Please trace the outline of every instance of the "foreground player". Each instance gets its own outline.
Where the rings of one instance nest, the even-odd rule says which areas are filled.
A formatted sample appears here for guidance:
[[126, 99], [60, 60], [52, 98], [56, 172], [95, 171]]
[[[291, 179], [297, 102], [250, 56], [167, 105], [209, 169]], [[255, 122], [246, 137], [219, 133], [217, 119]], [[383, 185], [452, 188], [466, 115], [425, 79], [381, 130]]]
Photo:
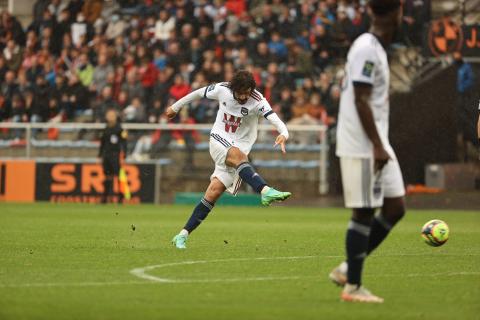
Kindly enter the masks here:
[[287, 128], [277, 115], [272, 111], [271, 107], [264, 97], [255, 88], [255, 82], [251, 73], [246, 71], [239, 71], [234, 76], [231, 82], [218, 83], [196, 90], [179, 100], [166, 110], [167, 118], [173, 118], [183, 106], [195, 100], [203, 98], [218, 100], [219, 108], [216, 119], [210, 134], [210, 154], [215, 163], [215, 169], [210, 179], [210, 183], [204, 196], [194, 210], [190, 218], [180, 233], [173, 238], [172, 242], [178, 249], [184, 249], [188, 235], [199, 226], [213, 208], [215, 203], [226, 190], [235, 195], [242, 181], [250, 185], [256, 192], [261, 194], [261, 203], [266, 206], [275, 201], [282, 201], [288, 198], [292, 193], [278, 191], [268, 186], [264, 179], [257, 173], [248, 161], [248, 155], [257, 137], [257, 128], [259, 117], [263, 116], [273, 124], [279, 133], [274, 145], [280, 145], [282, 152], [285, 153], [285, 143], [289, 136]]
[[[344, 287], [341, 297], [343, 301], [352, 301], [382, 303], [383, 299], [374, 295], [362, 286], [361, 277], [364, 260], [386, 237], [392, 228], [405, 214], [404, 196], [405, 192], [401, 170], [388, 138], [389, 118], [389, 67], [385, 46], [391, 43], [400, 25], [402, 12], [400, 0], [369, 0], [369, 9], [372, 19], [372, 26], [369, 32], [362, 35], [352, 44], [347, 57], [346, 71], [341, 98], [337, 134], [337, 155], [340, 159], [345, 205], [353, 210], [346, 236], [346, 250], [347, 260], [331, 272], [330, 277], [333, 281]], [[378, 214], [374, 215], [376, 208], [381, 208]]]

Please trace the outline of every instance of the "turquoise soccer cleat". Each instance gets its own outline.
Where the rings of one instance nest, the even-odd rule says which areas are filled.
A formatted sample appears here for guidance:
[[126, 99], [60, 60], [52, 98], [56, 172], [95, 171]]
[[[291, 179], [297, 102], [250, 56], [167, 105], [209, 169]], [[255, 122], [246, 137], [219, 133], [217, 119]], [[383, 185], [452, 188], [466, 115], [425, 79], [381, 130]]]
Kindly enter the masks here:
[[172, 239], [172, 244], [176, 246], [176, 248], [181, 249], [186, 249], [186, 244], [187, 236], [179, 234]]
[[268, 191], [261, 195], [261, 201], [262, 205], [267, 206], [268, 206], [273, 202], [277, 201], [278, 202], [283, 201], [290, 197], [292, 193], [288, 192], [282, 192], [270, 187]]

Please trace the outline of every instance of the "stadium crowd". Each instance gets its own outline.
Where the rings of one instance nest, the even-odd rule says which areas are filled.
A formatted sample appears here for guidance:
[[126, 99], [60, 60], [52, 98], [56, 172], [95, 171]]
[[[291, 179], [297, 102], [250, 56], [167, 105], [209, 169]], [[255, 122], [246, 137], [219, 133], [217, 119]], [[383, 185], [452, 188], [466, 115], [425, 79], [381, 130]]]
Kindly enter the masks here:
[[[113, 108], [119, 111], [124, 122], [161, 122], [164, 108], [194, 89], [213, 82], [228, 81], [236, 70], [244, 68], [253, 72], [260, 90], [284, 120], [293, 123], [315, 123], [334, 124], [340, 93], [334, 64], [338, 58], [344, 57], [351, 42], [368, 28], [369, 22], [363, 1], [319, 0], [288, 1], [276, 0], [265, 1], [225, 0], [145, 0], [141, 1], [123, 0], [113, 1], [91, 0], [37, 0], [33, 6], [33, 21], [24, 29], [17, 18], [4, 11], [0, 20], [0, 115], [0, 121], [26, 122], [65, 121], [103, 122], [106, 109]], [[193, 122], [211, 122], [216, 112], [215, 102], [202, 100], [183, 114], [180, 121]]]

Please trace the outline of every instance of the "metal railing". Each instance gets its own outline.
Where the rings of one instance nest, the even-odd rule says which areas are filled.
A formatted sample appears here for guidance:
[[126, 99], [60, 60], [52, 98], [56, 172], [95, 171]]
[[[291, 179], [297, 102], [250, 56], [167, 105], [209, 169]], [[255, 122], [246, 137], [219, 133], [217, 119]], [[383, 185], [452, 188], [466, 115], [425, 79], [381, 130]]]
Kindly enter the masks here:
[[[36, 130], [47, 130], [53, 128], [66, 131], [79, 130], [102, 130], [106, 125], [102, 123], [26, 123], [0, 122], [0, 129], [24, 130], [25, 148], [25, 152], [22, 158], [32, 159], [32, 150], [34, 138], [32, 133]], [[296, 132], [311, 133], [316, 135], [320, 144], [318, 155], [319, 174], [318, 179], [319, 183], [318, 188], [318, 193], [323, 194], [328, 193], [328, 154], [329, 144], [327, 136], [328, 127], [324, 125], [287, 125], [290, 133], [295, 134]], [[212, 124], [157, 124], [123, 123], [122, 127], [127, 130], [145, 131], [166, 130], [195, 130], [203, 132], [208, 132], [212, 128]], [[258, 124], [258, 131], [266, 131], [270, 132], [276, 130], [271, 124]], [[302, 146], [298, 144], [296, 150], [302, 150]], [[0, 133], [0, 140], [3, 138]], [[0, 148], [0, 155], [2, 154]]]

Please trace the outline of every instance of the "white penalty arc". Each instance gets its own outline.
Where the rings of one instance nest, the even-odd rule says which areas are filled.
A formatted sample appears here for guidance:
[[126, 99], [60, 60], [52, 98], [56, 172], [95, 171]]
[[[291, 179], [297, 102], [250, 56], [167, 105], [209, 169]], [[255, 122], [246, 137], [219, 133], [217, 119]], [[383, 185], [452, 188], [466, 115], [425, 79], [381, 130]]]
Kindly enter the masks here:
[[[309, 259], [318, 258], [318, 256], [292, 256], [290, 257], [268, 257], [246, 258], [215, 259], [213, 260], [197, 260], [169, 263], [154, 265], [132, 269], [129, 273], [139, 278], [160, 283], [200, 283], [223, 282], [263, 281], [286, 280], [294, 280], [308, 278], [318, 278], [318, 276], [272, 276], [256, 277], [234, 278], [220, 278], [198, 279], [172, 279], [155, 276], [150, 274], [151, 270], [185, 265], [202, 264], [212, 263], [233, 262], [250, 261], [273, 260], [288, 260]], [[324, 258], [340, 258], [344, 256], [324, 256]]]
[[[217, 259], [209, 260], [193, 260], [167, 263], [142, 267], [130, 270], [131, 274], [141, 279], [147, 280], [153, 283], [204, 283], [227, 282], [260, 281], [273, 281], [306, 279], [309, 278], [313, 279], [322, 278], [323, 275], [313, 276], [300, 275], [294, 276], [270, 276], [256, 277], [234, 278], [219, 278], [197, 279], [174, 279], [157, 276], [150, 274], [152, 270], [185, 265], [203, 264], [214, 263], [231, 262], [277, 260], [293, 260], [321, 258], [328, 258], [343, 259], [344, 255], [330, 255], [324, 256], [310, 255], [308, 256], [294, 256], [272, 257], [240, 258]], [[431, 276], [435, 277], [440, 276], [475, 276], [480, 275], [480, 272], [471, 272], [461, 271], [459, 272], [451, 272], [424, 274], [417, 273], [405, 274], [391, 274], [369, 275], [376, 277], [394, 277], [398, 276], [409, 277], [416, 277], [420, 276], [427, 277]], [[410, 254], [386, 254], [379, 257], [425, 256], [425, 254]], [[444, 254], [447, 256], [455, 256], [460, 254]], [[467, 255], [478, 256], [478, 254], [469, 254]]]

